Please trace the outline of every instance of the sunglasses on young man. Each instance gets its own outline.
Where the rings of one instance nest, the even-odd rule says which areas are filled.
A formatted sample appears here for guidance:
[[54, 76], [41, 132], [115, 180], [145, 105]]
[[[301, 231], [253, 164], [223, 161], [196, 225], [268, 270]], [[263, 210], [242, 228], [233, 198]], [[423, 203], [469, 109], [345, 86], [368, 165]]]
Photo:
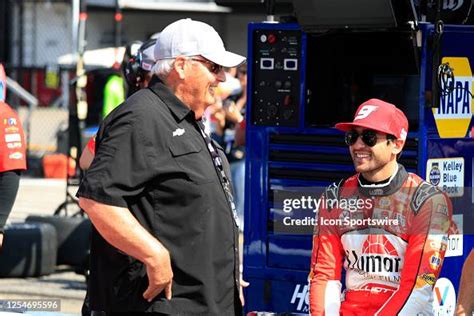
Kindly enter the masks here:
[[191, 60], [200, 62], [201, 63], [212, 73], [217, 75], [218, 74], [222, 71], [223, 67], [223, 66], [217, 64], [211, 61], [205, 59], [197, 58], [190, 58]]
[[377, 132], [372, 130], [364, 130], [359, 134], [356, 130], [352, 130], [345, 133], [345, 143], [349, 146], [350, 146], [354, 145], [360, 136], [363, 142], [363, 143], [370, 147], [372, 147], [376, 145], [378, 139], [395, 140], [396, 138], [392, 135], [388, 135], [384, 138], [377, 137]]

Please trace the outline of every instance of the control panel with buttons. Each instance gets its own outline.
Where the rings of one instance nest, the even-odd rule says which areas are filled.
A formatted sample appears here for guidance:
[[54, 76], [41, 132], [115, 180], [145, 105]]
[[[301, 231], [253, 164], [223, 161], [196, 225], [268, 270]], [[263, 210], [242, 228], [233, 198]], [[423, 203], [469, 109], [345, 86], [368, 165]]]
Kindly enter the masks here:
[[252, 82], [251, 93], [252, 103], [251, 120], [254, 125], [292, 127], [297, 127], [299, 122], [300, 96], [300, 84], [301, 32], [297, 30], [279, 30], [255, 29], [253, 35], [254, 41], [253, 47], [252, 70]]

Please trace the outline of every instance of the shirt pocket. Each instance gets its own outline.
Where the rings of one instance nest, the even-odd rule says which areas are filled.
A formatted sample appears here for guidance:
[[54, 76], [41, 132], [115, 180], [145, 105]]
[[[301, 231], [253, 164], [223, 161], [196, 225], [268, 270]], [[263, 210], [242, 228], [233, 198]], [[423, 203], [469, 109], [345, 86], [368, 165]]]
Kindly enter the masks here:
[[173, 139], [169, 147], [172, 157], [179, 167], [181, 172], [182, 170], [190, 180], [196, 183], [206, 183], [213, 182], [216, 174], [209, 152], [196, 140], [189, 138], [179, 137]]

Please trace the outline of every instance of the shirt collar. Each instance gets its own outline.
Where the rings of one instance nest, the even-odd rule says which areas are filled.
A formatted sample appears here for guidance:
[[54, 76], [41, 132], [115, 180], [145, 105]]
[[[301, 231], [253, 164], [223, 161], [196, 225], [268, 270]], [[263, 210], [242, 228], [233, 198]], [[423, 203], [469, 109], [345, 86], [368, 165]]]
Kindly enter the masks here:
[[154, 75], [148, 87], [157, 95], [159, 96], [178, 120], [178, 121], [182, 121], [184, 118], [192, 113], [194, 119], [194, 112], [188, 107], [178, 98], [174, 95], [168, 87], [157, 77]]
[[383, 196], [390, 195], [398, 191], [405, 181], [408, 176], [408, 174], [402, 164], [398, 164], [398, 168], [395, 174], [386, 182], [382, 184], [363, 185], [358, 178], [358, 183], [359, 191], [363, 194], [367, 196]]

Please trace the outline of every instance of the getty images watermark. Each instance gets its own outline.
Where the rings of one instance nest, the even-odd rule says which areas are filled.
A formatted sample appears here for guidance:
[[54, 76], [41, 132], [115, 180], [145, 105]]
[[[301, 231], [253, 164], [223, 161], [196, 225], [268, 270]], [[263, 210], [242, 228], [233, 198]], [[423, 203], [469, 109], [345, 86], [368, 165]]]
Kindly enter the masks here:
[[[274, 190], [273, 201], [273, 207], [270, 214], [274, 233], [281, 233], [312, 234], [315, 228], [324, 226], [328, 227], [331, 232], [332, 229], [341, 230], [349, 230], [362, 227], [398, 227], [401, 231], [406, 223], [405, 219], [401, 216], [395, 216], [389, 209], [391, 208], [387, 201], [387, 211], [380, 209], [379, 205], [375, 205], [374, 197], [352, 194], [339, 194], [340, 192], [333, 194], [328, 193], [324, 188], [318, 188], [312, 187], [309, 191], [303, 192], [297, 189], [293, 190]], [[374, 210], [368, 214], [365, 210]], [[322, 209], [327, 211], [321, 213]]]
[[[450, 192], [445, 192], [428, 185], [419, 188], [415, 187], [403, 187], [389, 194], [373, 189], [367, 194], [357, 188], [321, 187], [286, 187], [275, 185], [270, 192], [271, 201], [268, 216], [268, 226], [271, 231], [277, 234], [290, 234], [341, 233], [352, 231], [362, 234], [371, 233], [382, 233], [386, 231], [394, 232], [398, 234], [412, 233], [425, 229], [423, 225], [412, 225], [414, 220], [420, 216], [425, 217], [430, 224], [433, 233], [443, 233], [449, 228], [452, 232], [455, 226], [466, 234], [474, 234], [474, 192], [472, 188], [462, 187], [461, 194], [450, 196]], [[439, 196], [443, 196], [447, 199], [452, 200], [454, 205], [452, 215], [448, 214], [448, 209], [445, 203], [440, 203]]]
[[[305, 216], [302, 218], [296, 218], [293, 216], [287, 216], [283, 217], [283, 225], [288, 226], [324, 225], [329, 226], [342, 226], [346, 227], [371, 225], [372, 226], [398, 226], [400, 223], [398, 218], [355, 218], [350, 215], [364, 209], [372, 209], [374, 201], [370, 198], [341, 198], [333, 199], [327, 198], [323, 195], [318, 199], [308, 195], [297, 198], [288, 198], [283, 200], [283, 212], [288, 214], [300, 210], [308, 211], [312, 210], [313, 216]], [[321, 208], [330, 209], [339, 209], [343, 210], [338, 218], [325, 218], [324, 216], [316, 217], [316, 215]]]

